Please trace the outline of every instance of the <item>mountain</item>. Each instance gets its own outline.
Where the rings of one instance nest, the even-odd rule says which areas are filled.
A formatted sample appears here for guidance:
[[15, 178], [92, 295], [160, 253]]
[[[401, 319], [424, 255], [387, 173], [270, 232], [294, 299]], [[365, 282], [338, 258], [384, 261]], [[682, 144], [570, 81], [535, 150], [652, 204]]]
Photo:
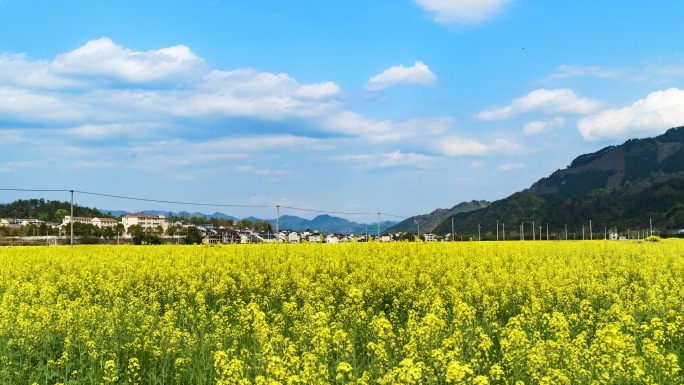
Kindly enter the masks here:
[[[367, 228], [369, 233], [377, 234], [377, 223], [366, 224], [353, 222], [343, 218], [328, 215], [324, 214], [310, 220], [295, 216], [285, 215], [281, 216], [279, 222], [280, 229], [285, 229], [294, 231], [298, 231], [322, 229], [326, 232], [345, 233], [349, 234], [354, 233], [364, 233]], [[190, 217], [230, 219], [237, 223], [241, 219], [248, 219], [253, 222], [260, 219], [252, 216], [245, 218], [238, 218], [222, 213], [216, 212], [212, 214], [208, 214], [197, 212], [190, 213], [185, 211], [177, 212], [172, 212], [156, 210], [144, 210], [140, 213], [156, 215], [175, 216], [190, 218]], [[384, 233], [390, 227], [397, 223], [394, 221], [381, 221], [380, 231]], [[128, 212], [119, 210], [109, 210], [112, 215], [117, 216], [128, 214]], [[276, 219], [267, 219], [275, 229], [276, 223]]]
[[437, 234], [451, 233], [453, 219], [455, 234], [477, 237], [478, 231], [483, 240], [495, 238], [497, 230], [502, 232], [505, 224], [508, 237], [518, 237], [521, 222], [528, 238], [532, 237], [532, 221], [537, 236], [541, 228], [544, 238], [548, 224], [551, 237], [564, 238], [566, 225], [569, 233], [581, 234], [583, 225], [588, 239], [590, 222], [595, 236], [602, 238], [609, 227], [622, 232], [654, 228], [663, 230], [684, 228], [684, 126], [671, 129], [657, 137], [641, 139], [631, 139], [618, 146], [609, 146], [595, 152], [577, 157], [565, 169], [555, 171], [549, 176], [541, 179], [525, 190], [493, 203], [483, 209], [464, 214], [456, 214], [444, 220], [433, 230]]
[[482, 200], [478, 201], [474, 200], [470, 202], [463, 202], [456, 205], [450, 209], [437, 209], [428, 214], [414, 216], [402, 221], [388, 229], [387, 232], [392, 233], [401, 232], [407, 232], [418, 233], [418, 227], [420, 225], [421, 233], [433, 231], [438, 225], [446, 219], [460, 213], [472, 212], [472, 211], [481, 209], [488, 206], [489, 202]]
[[[62, 218], [55, 215], [58, 210], [64, 210], [66, 215], [70, 215], [71, 206], [70, 202], [64, 201], [48, 200], [42, 199], [34, 199], [18, 200], [11, 203], [4, 204], [0, 204], [0, 218], [8, 218], [37, 219], [48, 221], [61, 221]], [[102, 212], [96, 208], [90, 208], [74, 204], [74, 216], [101, 217], [108, 217], [106, 211]]]
[[632, 139], [619, 146], [612, 146], [606, 147], [594, 153], [578, 156], [565, 170], [558, 170], [549, 176], [538, 181], [525, 191], [533, 195], [541, 196], [557, 194], [565, 197], [585, 195], [595, 190], [603, 189], [610, 191], [629, 185], [629, 193], [638, 193], [658, 183], [671, 179], [684, 179], [684, 127], [670, 129], [665, 133], [655, 138], [637, 139]]
[[[377, 223], [365, 224], [353, 222], [343, 218], [323, 214], [318, 216], [311, 220], [305, 219], [295, 216], [284, 215], [280, 217], [279, 224], [279, 229], [286, 229], [296, 231], [303, 231], [307, 229], [314, 230], [322, 230], [326, 233], [342, 233], [346, 234], [357, 233], [364, 233], [367, 231], [372, 234], [376, 234], [378, 229]], [[394, 221], [380, 221], [380, 229], [381, 233], [386, 233], [388, 228], [396, 224]], [[267, 220], [275, 227], [276, 223], [276, 219]]]

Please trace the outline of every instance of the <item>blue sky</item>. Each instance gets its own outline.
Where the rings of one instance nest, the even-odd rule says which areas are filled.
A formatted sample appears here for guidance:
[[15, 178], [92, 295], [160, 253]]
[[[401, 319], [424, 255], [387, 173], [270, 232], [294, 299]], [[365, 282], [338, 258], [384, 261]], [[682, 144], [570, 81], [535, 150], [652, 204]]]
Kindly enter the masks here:
[[[684, 123], [684, 51], [681, 24], [683, 1], [660, 2], [491, 0], [257, 1], [68, 1], [0, 0], [0, 184], [3, 188], [72, 189], [153, 199], [223, 204], [278, 205], [347, 212], [382, 212], [409, 216], [475, 199], [499, 200], [568, 165], [576, 156], [636, 137], [653, 136]], [[78, 204], [110, 209], [140, 210], [144, 209], [220, 211], [236, 216], [275, 217], [274, 209], [211, 208], [136, 202], [93, 196], [77, 196]], [[2, 193], [2, 203], [29, 197], [68, 200], [67, 194]], [[345, 216], [356, 221], [374, 221], [375, 215]], [[280, 213], [312, 217], [315, 213], [292, 211]]]

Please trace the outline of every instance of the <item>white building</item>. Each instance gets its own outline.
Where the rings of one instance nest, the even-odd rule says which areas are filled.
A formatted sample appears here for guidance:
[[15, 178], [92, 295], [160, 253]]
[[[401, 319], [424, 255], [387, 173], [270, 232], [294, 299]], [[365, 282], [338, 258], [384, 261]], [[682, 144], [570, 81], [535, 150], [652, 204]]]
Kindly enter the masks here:
[[[73, 223], [79, 223], [90, 224], [100, 228], [110, 227], [115, 228], [118, 223], [115, 219], [109, 218], [84, 217], [83, 217], [73, 217]], [[64, 226], [70, 224], [72, 221], [72, 217], [68, 215], [64, 217], [62, 224]]]
[[288, 234], [288, 239], [289, 243], [300, 243], [301, 239], [301, 238], [298, 233], [294, 232], [292, 232]]
[[155, 229], [160, 226], [165, 232], [168, 228], [168, 223], [163, 215], [158, 216], [150, 214], [128, 214], [123, 216], [122, 217], [122, 223], [126, 232], [128, 232], [129, 227], [135, 225], [140, 225], [144, 229], [150, 228], [154, 230]]
[[331, 234], [327, 236], [326, 237], [325, 242], [335, 244], [340, 243], [340, 239], [335, 235]]

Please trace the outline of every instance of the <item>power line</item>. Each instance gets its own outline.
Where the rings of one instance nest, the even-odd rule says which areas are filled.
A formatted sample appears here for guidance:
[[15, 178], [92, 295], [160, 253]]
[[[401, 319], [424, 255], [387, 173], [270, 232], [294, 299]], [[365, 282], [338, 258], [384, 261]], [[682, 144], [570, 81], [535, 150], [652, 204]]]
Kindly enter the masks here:
[[12, 191], [33, 192], [69, 192], [73, 190], [63, 189], [27, 189], [7, 188], [0, 188], [0, 191]]
[[109, 194], [78, 190], [58, 189], [31, 189], [9, 188], [0, 188], [0, 191], [42, 192], [72, 192], [87, 195], [104, 197], [127, 200], [171, 204], [195, 206], [216, 207], [260, 208], [277, 208], [277, 207], [300, 211], [347, 215], [371, 215], [380, 214], [386, 216], [407, 219], [411, 217], [403, 216], [385, 213], [371, 212], [351, 212], [331, 210], [324, 210], [303, 208], [291, 206], [275, 205], [257, 205], [235, 204], [224, 204], [200, 202], [185, 202], [133, 197]]
[[90, 192], [75, 190], [73, 191], [75, 192], [87, 195], [107, 197], [128, 200], [141, 201], [157, 203], [175, 204], [184, 205], [204, 206], [219, 207], [230, 207], [253, 208], [275, 208], [275, 205], [258, 205], [222, 204], [206, 203], [186, 202], [172, 201], [152, 199], [131, 197], [122, 196], [107, 194]]
[[377, 212], [372, 213], [370, 212], [347, 212], [337, 211], [321, 210], [313, 209], [299, 208], [290, 206], [286, 206], [280, 205], [281, 208], [286, 208], [294, 210], [311, 212], [324, 213], [338, 214], [355, 215], [370, 215], [377, 214]]

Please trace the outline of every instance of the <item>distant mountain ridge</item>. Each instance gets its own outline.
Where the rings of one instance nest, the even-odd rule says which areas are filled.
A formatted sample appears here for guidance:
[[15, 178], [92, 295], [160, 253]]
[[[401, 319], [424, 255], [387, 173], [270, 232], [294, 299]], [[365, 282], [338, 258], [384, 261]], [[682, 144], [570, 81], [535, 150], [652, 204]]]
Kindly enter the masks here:
[[555, 194], [568, 197], [578, 195], [585, 195], [597, 189], [614, 190], [628, 185], [630, 193], [638, 193], [656, 184], [667, 180], [684, 178], [684, 127], [671, 128], [665, 133], [654, 138], [636, 139], [631, 139], [618, 146], [608, 146], [594, 153], [582, 155], [574, 159], [566, 169], [554, 172], [549, 177], [543, 178], [524, 191], [533, 195], [540, 196]]
[[[353, 222], [343, 218], [322, 214], [310, 220], [296, 216], [284, 215], [279, 218], [279, 227], [284, 230], [299, 231], [322, 229], [324, 232], [345, 233], [347, 234], [368, 232], [373, 234], [377, 234], [377, 222], [368, 224]], [[239, 218], [218, 212], [212, 214], [208, 214], [197, 212], [190, 213], [185, 211], [177, 212], [173, 212], [157, 210], [144, 210], [139, 213], [157, 215], [187, 217], [197, 217], [209, 219], [211, 218], [230, 219], [237, 223], [241, 219], [248, 219], [253, 222], [260, 219], [255, 217]], [[384, 233], [390, 227], [396, 224], [396, 221], [381, 221], [380, 226], [380, 231]], [[111, 214], [118, 217], [130, 213], [122, 210], [109, 210]], [[275, 219], [265, 219], [275, 227], [277, 220]]]
[[457, 214], [479, 210], [489, 205], [489, 202], [484, 200], [474, 200], [469, 202], [463, 202], [456, 205], [449, 209], [445, 209], [439, 208], [428, 214], [414, 216], [402, 221], [388, 229], [389, 233], [406, 232], [418, 233], [418, 227], [420, 226], [421, 232], [428, 232], [432, 231], [442, 222], [446, 219]]
[[435, 234], [451, 233], [453, 217], [455, 233], [470, 236], [480, 235], [483, 239], [492, 239], [505, 228], [508, 233], [519, 235], [520, 224], [531, 239], [532, 221], [537, 235], [540, 230], [545, 237], [547, 223], [551, 231], [558, 239], [567, 226], [569, 232], [580, 233], [583, 225], [588, 233], [590, 219], [594, 231], [599, 230], [601, 239], [610, 228], [624, 231], [648, 228], [652, 225], [659, 229], [684, 229], [684, 127], [676, 127], [654, 138], [630, 139], [621, 145], [605, 147], [593, 153], [577, 156], [566, 169], [554, 171], [550, 176], [542, 178], [527, 189], [495, 202], [480, 210], [456, 214], [447, 218], [435, 228]]
[[[378, 229], [378, 222], [367, 224], [353, 222], [343, 218], [323, 214], [318, 216], [311, 220], [304, 219], [299, 217], [286, 215], [281, 216], [279, 220], [279, 228], [297, 231], [303, 231], [307, 229], [312, 230], [321, 230], [325, 233], [341, 233], [346, 234], [357, 233], [365, 233], [366, 231], [371, 234], [376, 234]], [[394, 221], [380, 221], [380, 233], [386, 233], [388, 229], [397, 223]], [[275, 227], [276, 222], [275, 218], [267, 220]]]

